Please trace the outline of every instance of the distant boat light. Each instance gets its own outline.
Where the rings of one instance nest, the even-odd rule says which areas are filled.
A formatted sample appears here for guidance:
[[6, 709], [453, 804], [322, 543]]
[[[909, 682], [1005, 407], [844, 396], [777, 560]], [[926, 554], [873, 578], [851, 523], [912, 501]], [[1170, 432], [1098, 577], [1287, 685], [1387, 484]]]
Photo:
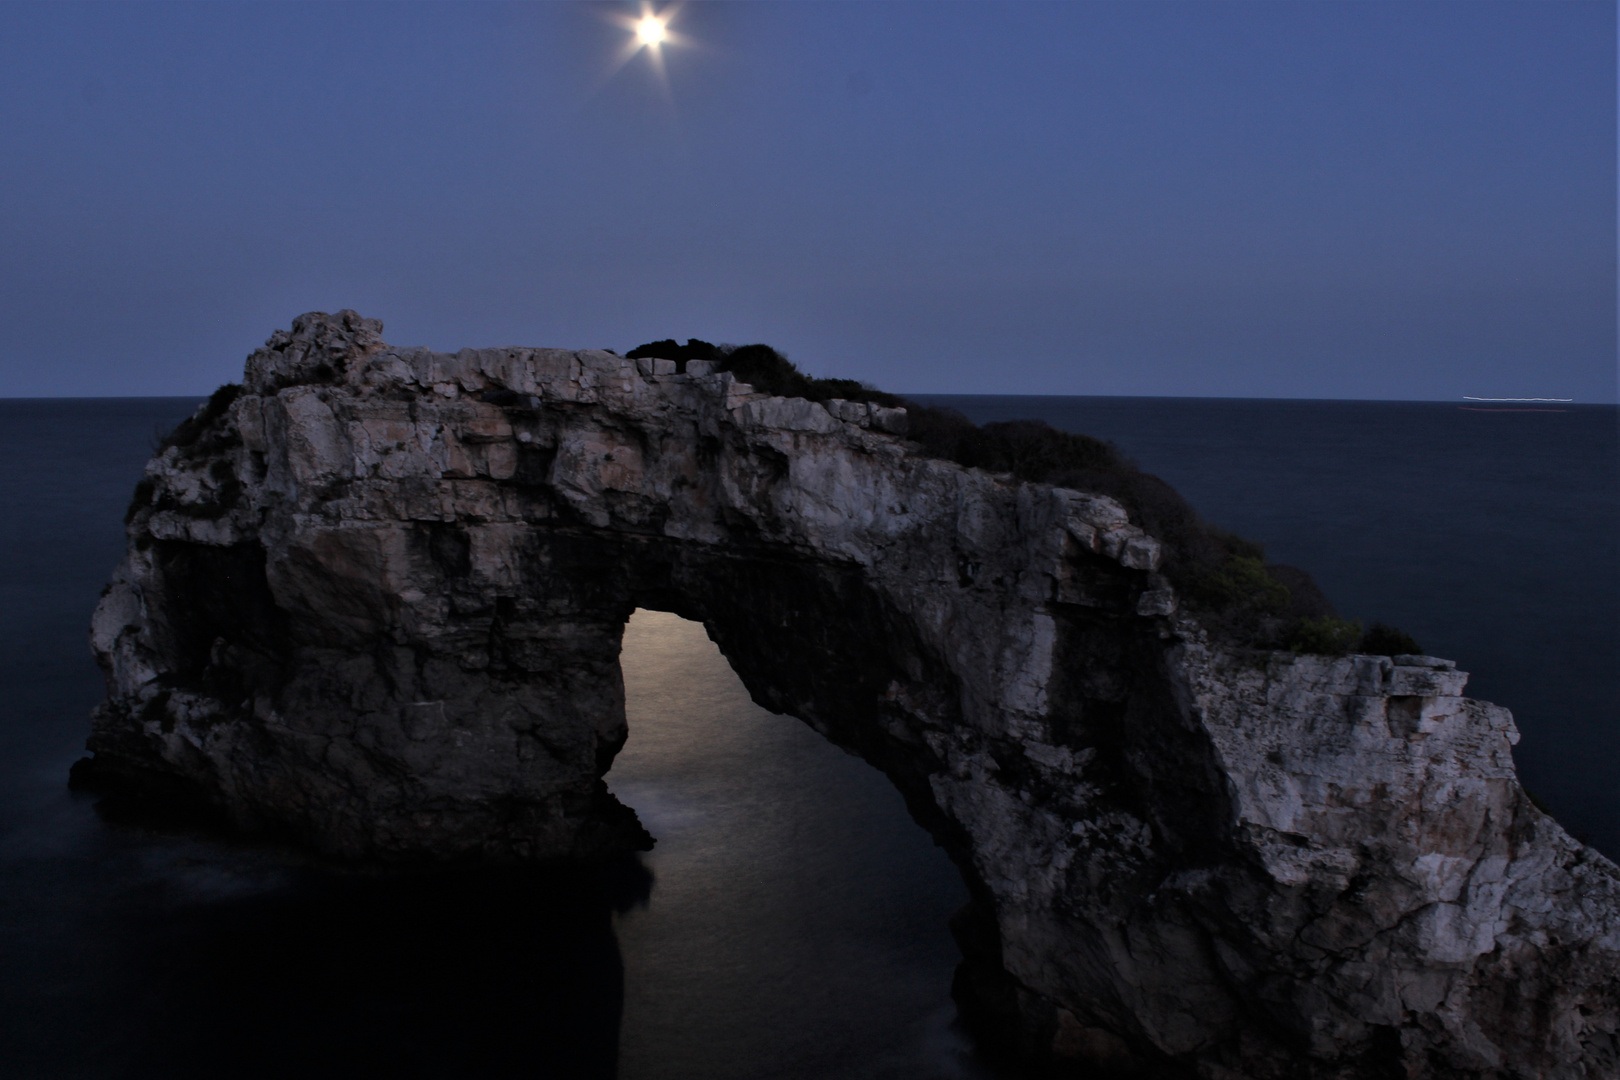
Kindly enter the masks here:
[[1463, 400], [1471, 401], [1507, 403], [1572, 403], [1574, 399], [1566, 398], [1518, 397], [1490, 398], [1469, 396], [1465, 395]]

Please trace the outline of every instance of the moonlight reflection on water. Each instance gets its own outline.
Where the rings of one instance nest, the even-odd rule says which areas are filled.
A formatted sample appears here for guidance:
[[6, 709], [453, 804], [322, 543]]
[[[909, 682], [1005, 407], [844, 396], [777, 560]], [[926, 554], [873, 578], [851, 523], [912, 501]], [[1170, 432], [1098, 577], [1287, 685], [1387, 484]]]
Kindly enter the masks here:
[[620, 800], [635, 808], [659, 843], [644, 860], [655, 881], [647, 905], [617, 917], [626, 987], [620, 1075], [627, 1080], [658, 1077], [948, 1077], [977, 1075], [950, 1025], [955, 1014], [947, 992], [957, 956], [946, 921], [966, 900], [965, 888], [944, 854], [908, 816], [899, 794], [879, 772], [828, 743], [808, 726], [758, 707], [700, 625], [667, 613], [642, 610], [627, 625], [622, 656], [630, 736], [606, 780]]

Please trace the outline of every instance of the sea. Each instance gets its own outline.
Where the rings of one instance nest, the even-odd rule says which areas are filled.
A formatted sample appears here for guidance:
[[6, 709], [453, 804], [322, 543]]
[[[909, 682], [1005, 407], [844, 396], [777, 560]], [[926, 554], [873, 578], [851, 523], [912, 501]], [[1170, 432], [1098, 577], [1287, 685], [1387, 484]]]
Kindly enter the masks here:
[[[1004, 1076], [959, 1028], [948, 990], [957, 954], [946, 921], [966, 899], [960, 880], [881, 775], [792, 719], [756, 707], [701, 627], [664, 612], [636, 612], [626, 631], [623, 657], [631, 738], [606, 779], [659, 840], [653, 852], [601, 870], [386, 875], [321, 866], [294, 852], [166, 823], [120, 821], [65, 785], [103, 687], [87, 646], [88, 615], [123, 549], [122, 514], [155, 438], [195, 408], [194, 399], [0, 399], [0, 1075], [19, 1078], [280, 1077], [972, 1080]], [[1343, 616], [1394, 624], [1471, 673], [1470, 694], [1511, 707], [1524, 737], [1514, 753], [1524, 782], [1577, 837], [1620, 856], [1620, 419], [1614, 406], [1573, 405], [1523, 412], [1441, 403], [1075, 397], [917, 397], [986, 420], [1030, 417], [1106, 439], [1181, 491], [1206, 519], [1265, 544], [1269, 560], [1308, 568]]]

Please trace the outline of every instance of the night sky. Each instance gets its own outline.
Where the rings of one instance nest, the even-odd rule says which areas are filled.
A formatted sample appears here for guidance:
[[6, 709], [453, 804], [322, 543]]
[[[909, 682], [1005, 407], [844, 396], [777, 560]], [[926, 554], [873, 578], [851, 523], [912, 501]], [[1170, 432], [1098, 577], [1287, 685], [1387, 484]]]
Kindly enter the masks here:
[[73, 4], [0, 7], [0, 395], [197, 394], [239, 377], [244, 354], [301, 311], [350, 307], [385, 321], [388, 341], [444, 348], [513, 344], [624, 349], [666, 336], [775, 344], [812, 373], [859, 378], [902, 392], [1453, 399], [1466, 394], [1616, 401], [1616, 11], [1614, 3], [690, 3], [672, 14], [661, 79], [648, 51], [623, 59], [635, 6], [553, 4]]

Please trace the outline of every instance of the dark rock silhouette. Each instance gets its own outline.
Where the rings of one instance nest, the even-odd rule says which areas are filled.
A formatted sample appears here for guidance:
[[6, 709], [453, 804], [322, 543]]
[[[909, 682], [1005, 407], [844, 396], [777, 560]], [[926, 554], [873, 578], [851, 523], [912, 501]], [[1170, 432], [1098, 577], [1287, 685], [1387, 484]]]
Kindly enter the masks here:
[[110, 684], [78, 776], [122, 791], [193, 799], [249, 829], [276, 831], [346, 859], [536, 861], [613, 855], [651, 840], [600, 781], [626, 736], [618, 655], [623, 623], [638, 605], [700, 619], [761, 705], [793, 715], [883, 770], [962, 872], [974, 899], [954, 925], [965, 956], [954, 987], [964, 1015], [983, 1033], [1027, 1061], [1149, 1075], [1221, 1078], [1594, 1077], [1619, 1073], [1620, 874], [1532, 805], [1515, 778], [1508, 711], [1460, 696], [1467, 677], [1449, 662], [1419, 655], [1329, 657], [1240, 648], [1208, 633], [1158, 571], [1161, 547], [1110, 498], [960, 466], [911, 452], [903, 410], [866, 402], [768, 397], [703, 361], [522, 348], [436, 353], [387, 347], [378, 323], [348, 313], [304, 315], [250, 358], [241, 394], [218, 396], [150, 464], [129, 520], [130, 549], [94, 616], [93, 642]]

